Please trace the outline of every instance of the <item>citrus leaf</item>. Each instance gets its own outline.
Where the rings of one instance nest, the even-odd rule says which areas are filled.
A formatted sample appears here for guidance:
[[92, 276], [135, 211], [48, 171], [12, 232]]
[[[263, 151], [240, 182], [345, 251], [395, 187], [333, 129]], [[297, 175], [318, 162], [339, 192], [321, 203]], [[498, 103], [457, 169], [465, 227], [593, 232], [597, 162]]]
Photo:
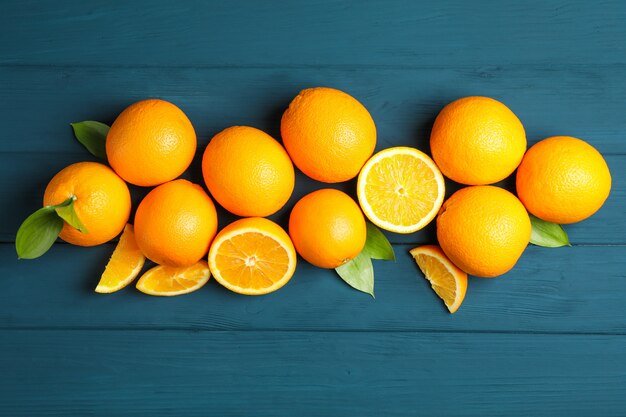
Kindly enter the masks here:
[[362, 252], [359, 255], [347, 263], [336, 268], [335, 269], [336, 271], [343, 280], [352, 287], [362, 292], [369, 293], [374, 299], [374, 275], [372, 262], [370, 257]]
[[569, 239], [567, 234], [561, 225], [545, 221], [536, 217], [531, 214], [529, 214], [531, 221], [532, 228], [531, 233], [530, 243], [538, 246], [555, 248], [553, 247], [571, 246]]
[[87, 229], [82, 223], [78, 217], [74, 209], [74, 201], [77, 199], [74, 196], [62, 203], [54, 207], [57, 215], [61, 218], [71, 226], [78, 230], [82, 233], [88, 233]]
[[41, 256], [48, 251], [62, 230], [64, 222], [57, 214], [54, 206], [48, 206], [40, 209], [29, 216], [21, 225], [17, 232], [15, 245], [17, 254], [19, 259], [33, 259]]
[[392, 246], [384, 234], [373, 224], [369, 222], [366, 222], [367, 226], [367, 236], [365, 246], [361, 252], [373, 259], [384, 260], [390, 260], [394, 261], [396, 260], [394, 251]]
[[95, 121], [83, 121], [81, 122], [71, 123], [75, 136], [80, 143], [93, 155], [101, 159], [105, 160], [107, 159], [106, 152], [106, 138], [109, 130], [109, 126], [103, 123]]

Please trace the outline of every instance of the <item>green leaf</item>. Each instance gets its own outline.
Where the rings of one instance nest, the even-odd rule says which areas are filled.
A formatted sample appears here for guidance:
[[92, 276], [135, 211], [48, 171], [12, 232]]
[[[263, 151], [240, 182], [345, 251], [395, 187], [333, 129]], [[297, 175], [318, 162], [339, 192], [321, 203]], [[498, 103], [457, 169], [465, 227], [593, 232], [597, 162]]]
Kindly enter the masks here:
[[373, 224], [369, 222], [366, 222], [367, 226], [367, 236], [365, 246], [361, 252], [373, 259], [384, 260], [390, 260], [394, 261], [396, 260], [394, 251], [392, 246], [384, 234]]
[[106, 152], [106, 138], [109, 130], [109, 126], [103, 123], [95, 121], [83, 121], [81, 122], [71, 123], [75, 136], [80, 143], [93, 155], [101, 159], [105, 160], [107, 159]]
[[370, 257], [362, 252], [359, 255], [347, 263], [338, 267], [335, 269], [341, 278], [352, 287], [362, 292], [370, 294], [374, 299], [374, 275], [372, 262]]
[[57, 238], [63, 227], [64, 221], [57, 214], [54, 206], [47, 206], [38, 210], [27, 218], [22, 224], [18, 230], [15, 244], [18, 258], [23, 259], [33, 259], [39, 257], [48, 251]]
[[531, 220], [532, 228], [530, 242], [535, 245], [545, 247], [553, 247], [571, 246], [567, 234], [561, 225], [560, 225], [542, 220], [531, 214], [529, 214]]
[[74, 202], [77, 198], [73, 196], [67, 200], [63, 203], [54, 207], [57, 215], [61, 218], [71, 226], [78, 230], [82, 233], [88, 233], [87, 229], [82, 223], [78, 217], [74, 209]]

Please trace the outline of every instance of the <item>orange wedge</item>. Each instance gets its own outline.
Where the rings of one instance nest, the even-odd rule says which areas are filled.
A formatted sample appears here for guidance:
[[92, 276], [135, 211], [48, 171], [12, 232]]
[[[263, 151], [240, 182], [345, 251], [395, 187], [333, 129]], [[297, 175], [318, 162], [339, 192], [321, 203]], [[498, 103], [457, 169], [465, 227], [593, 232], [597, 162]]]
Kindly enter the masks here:
[[275, 291], [287, 283], [294, 273], [297, 259], [294, 247], [287, 233], [275, 223], [265, 218], [253, 217], [238, 220], [232, 223], [219, 232], [211, 246], [208, 258], [211, 271], [216, 280], [225, 287], [237, 293], [248, 295], [260, 295]]
[[358, 177], [357, 192], [359, 202], [364, 213], [372, 223], [386, 230], [398, 233], [411, 233], [421, 229], [434, 219], [443, 202], [445, 191], [444, 179], [440, 171], [431, 158], [419, 150], [408, 147], [392, 147], [377, 153], [369, 159], [363, 167]]
[[414, 248], [410, 251], [421, 271], [430, 282], [433, 289], [436, 293], [444, 302], [450, 313], [455, 313], [462, 303], [466, 294], [468, 278], [467, 274], [457, 267], [448, 259], [439, 246], [429, 245]]
[[145, 261], [145, 257], [138, 247], [136, 243], [133, 226], [131, 224], [127, 224], [113, 253], [107, 265], [95, 290], [97, 293], [111, 293], [119, 290], [131, 283], [140, 272], [143, 267]]
[[188, 267], [176, 267], [161, 265], [154, 267], [143, 274], [136, 284], [137, 289], [146, 294], [156, 296], [174, 296], [189, 293], [197, 290], [203, 286], [210, 278], [210, 274], [207, 262], [202, 260]]

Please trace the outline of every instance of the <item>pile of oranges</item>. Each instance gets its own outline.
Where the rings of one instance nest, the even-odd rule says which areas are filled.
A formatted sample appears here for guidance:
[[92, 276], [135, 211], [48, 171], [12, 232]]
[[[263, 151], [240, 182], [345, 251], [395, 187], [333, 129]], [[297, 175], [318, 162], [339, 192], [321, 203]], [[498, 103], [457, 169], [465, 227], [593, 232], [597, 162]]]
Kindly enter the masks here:
[[[59, 236], [70, 244], [95, 246], [122, 234], [97, 287], [97, 292], [114, 292], [130, 284], [142, 271], [146, 258], [158, 264], [140, 277], [136, 288], [151, 295], [177, 295], [197, 290], [212, 276], [223, 286], [240, 294], [257, 295], [275, 291], [287, 283], [296, 270], [297, 254], [319, 268], [336, 268], [352, 260], [363, 251], [367, 235], [366, 219], [389, 232], [414, 233], [436, 219], [439, 246], [430, 245], [412, 249], [411, 254], [452, 313], [460, 306], [467, 288], [467, 274], [483, 277], [499, 276], [512, 268], [529, 242], [531, 231], [529, 212], [544, 220], [559, 224], [580, 221], [597, 211], [608, 196], [611, 180], [608, 168], [599, 152], [583, 141], [569, 137], [553, 137], [540, 142], [526, 152], [526, 135], [520, 120], [504, 104], [486, 97], [465, 97], [447, 105], [437, 117], [431, 135], [431, 157], [412, 147], [391, 147], [373, 155], [376, 145], [376, 126], [368, 110], [353, 97], [336, 89], [319, 87], [302, 90], [289, 105], [281, 120], [282, 144], [263, 131], [247, 126], [230, 126], [214, 136], [203, 151], [201, 164], [205, 187], [177, 178], [187, 170], [197, 151], [196, 133], [188, 117], [172, 103], [151, 98], [131, 105], [119, 115], [106, 135], [106, 155], [111, 168], [96, 162], [80, 162], [63, 169], [47, 185], [43, 205], [53, 207], [70, 200], [83, 230], [65, 222]], [[295, 182], [294, 165], [307, 176], [324, 183], [338, 183], [357, 178], [357, 201], [341, 191], [325, 187], [301, 198], [290, 211], [288, 232], [266, 217], [282, 209], [293, 193]], [[153, 188], [138, 205], [132, 226], [128, 223], [132, 203], [126, 183]], [[214, 202], [241, 218], [218, 231], [218, 217]], [[517, 196], [493, 184], [511, 175], [517, 169]], [[445, 201], [445, 178], [467, 185]]]

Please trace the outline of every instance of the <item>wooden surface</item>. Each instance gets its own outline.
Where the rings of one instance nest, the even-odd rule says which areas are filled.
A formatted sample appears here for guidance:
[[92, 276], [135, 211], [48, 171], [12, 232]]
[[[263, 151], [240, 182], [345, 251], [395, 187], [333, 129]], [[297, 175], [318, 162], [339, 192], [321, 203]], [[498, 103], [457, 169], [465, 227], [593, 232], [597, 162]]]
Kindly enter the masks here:
[[[620, 1], [432, 1], [173, 2], [159, 1], [10, 1], [3, 2], [0, 19], [0, 192], [4, 202], [0, 208], [0, 416], [86, 415], [347, 416], [625, 416], [626, 408], [626, 4]], [[280, 114], [300, 89], [319, 85], [336, 87], [354, 95], [371, 111], [379, 132], [378, 149], [404, 144], [428, 151], [428, 137], [435, 115], [445, 103], [461, 96], [479, 94], [501, 99], [522, 119], [530, 144], [551, 135], [573, 135], [589, 141], [605, 155], [613, 176], [613, 190], [604, 207], [588, 221], [566, 227], [574, 247], [555, 249], [529, 247], [514, 270], [495, 280], [470, 279], [466, 300], [456, 315], [448, 315], [407, 253], [416, 244], [434, 242], [434, 226], [407, 236], [389, 234], [398, 258], [396, 263], [376, 262], [376, 300], [353, 291], [331, 271], [319, 270], [300, 260], [293, 280], [279, 292], [258, 298], [232, 294], [212, 281], [196, 293], [169, 299], [148, 297], [131, 287], [110, 296], [92, 292], [114, 244], [84, 249], [58, 242], [46, 256], [34, 261], [17, 261], [13, 241], [19, 222], [39, 206], [47, 180], [67, 164], [91, 158], [73, 138], [69, 122], [92, 119], [110, 123], [125, 106], [145, 97], [160, 97], [177, 103], [189, 116], [198, 131], [200, 152], [214, 133], [232, 124], [257, 126], [278, 138]], [[273, 218], [284, 225], [294, 200], [321, 185], [299, 174], [293, 200]], [[195, 161], [186, 177], [201, 183], [200, 165]], [[235, 217], [219, 212], [222, 227]], [[135, 203], [147, 191], [133, 187]], [[354, 193], [353, 181], [336, 187]]]

